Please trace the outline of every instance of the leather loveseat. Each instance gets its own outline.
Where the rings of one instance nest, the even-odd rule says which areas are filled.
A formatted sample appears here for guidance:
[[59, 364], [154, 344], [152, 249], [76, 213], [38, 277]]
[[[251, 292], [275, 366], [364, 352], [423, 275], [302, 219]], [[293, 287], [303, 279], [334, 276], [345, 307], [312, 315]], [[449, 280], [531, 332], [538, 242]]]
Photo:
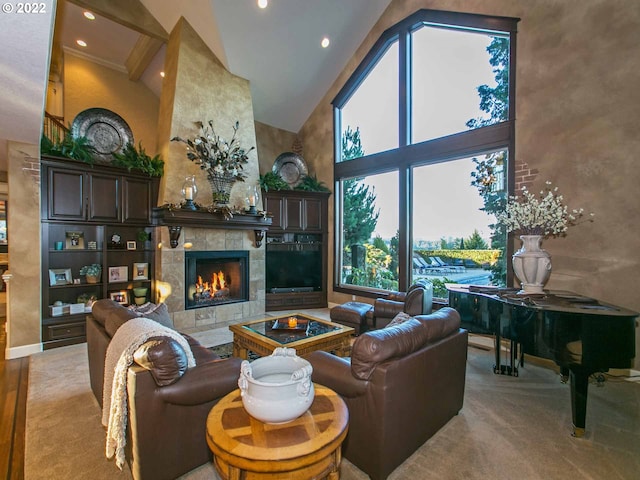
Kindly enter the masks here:
[[[151, 480], [174, 479], [212, 459], [206, 440], [206, 418], [211, 409], [223, 396], [237, 388], [241, 360], [237, 358], [221, 359], [194, 339], [186, 335], [196, 362], [196, 367], [186, 368], [186, 355], [179, 343], [168, 337], [153, 337], [140, 347], [127, 375], [128, 409], [126, 456], [134, 478], [138, 480]], [[112, 336], [120, 325], [137, 315], [107, 298], [93, 304], [92, 314], [87, 316], [87, 342], [91, 387], [98, 402], [102, 407], [103, 397], [103, 381], [107, 348]]]
[[350, 359], [338, 357], [325, 352], [317, 351], [305, 356], [313, 366], [312, 380], [333, 389], [345, 400], [349, 410], [349, 430], [343, 448], [343, 456], [375, 480], [383, 480], [452, 418], [463, 406], [468, 338], [466, 330], [460, 329], [460, 318], [456, 310], [446, 307], [428, 315], [409, 317], [402, 323], [364, 333], [354, 340]]

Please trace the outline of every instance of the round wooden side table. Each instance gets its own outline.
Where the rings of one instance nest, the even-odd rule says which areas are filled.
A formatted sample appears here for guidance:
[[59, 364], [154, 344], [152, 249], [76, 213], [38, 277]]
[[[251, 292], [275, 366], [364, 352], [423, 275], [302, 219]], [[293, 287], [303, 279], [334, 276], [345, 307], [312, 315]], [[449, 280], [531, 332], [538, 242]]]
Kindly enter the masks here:
[[225, 480], [254, 479], [276, 479], [307, 480], [311, 478], [327, 478], [331, 480], [338, 480], [340, 476], [341, 445], [348, 431], [348, 410], [343, 400], [331, 389], [315, 384], [315, 398], [309, 410], [293, 421], [278, 425], [266, 424], [250, 416], [243, 407], [239, 389], [229, 393], [214, 406], [208, 416], [206, 427], [207, 442], [214, 455], [214, 464], [219, 475]]

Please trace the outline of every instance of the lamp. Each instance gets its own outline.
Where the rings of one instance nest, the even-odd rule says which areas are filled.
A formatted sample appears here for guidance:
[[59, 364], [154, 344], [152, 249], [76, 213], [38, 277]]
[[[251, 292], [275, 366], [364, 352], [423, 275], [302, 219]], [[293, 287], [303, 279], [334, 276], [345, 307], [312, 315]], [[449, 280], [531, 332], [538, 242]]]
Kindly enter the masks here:
[[185, 181], [182, 187], [181, 193], [184, 197], [185, 201], [181, 208], [187, 210], [196, 210], [198, 209], [193, 200], [197, 197], [197, 187], [195, 181], [195, 176], [192, 175], [185, 177]]
[[260, 193], [259, 187], [255, 184], [247, 185], [246, 196], [246, 201], [248, 205], [247, 213], [254, 215], [258, 212], [256, 208], [258, 201]]

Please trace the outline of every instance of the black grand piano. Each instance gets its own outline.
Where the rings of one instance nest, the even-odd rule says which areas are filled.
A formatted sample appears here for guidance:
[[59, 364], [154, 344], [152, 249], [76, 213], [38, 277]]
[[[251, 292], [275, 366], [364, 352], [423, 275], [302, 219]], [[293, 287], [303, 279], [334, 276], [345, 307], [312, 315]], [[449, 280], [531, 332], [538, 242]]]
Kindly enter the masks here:
[[524, 361], [523, 353], [553, 360], [559, 367], [564, 380], [570, 379], [571, 401], [574, 436], [579, 437], [584, 436], [589, 376], [599, 372], [605, 372], [612, 368], [631, 369], [635, 355], [635, 319], [638, 313], [570, 292], [562, 291], [547, 291], [543, 294], [527, 295], [519, 294], [517, 289], [451, 284], [446, 284], [449, 294], [449, 305], [458, 311], [462, 320], [462, 327], [474, 333], [495, 335], [495, 346], [501, 345], [501, 339], [508, 339], [511, 343], [510, 353], [506, 363], [502, 363], [501, 348], [495, 348], [496, 361], [493, 373], [518, 376], [518, 365]]

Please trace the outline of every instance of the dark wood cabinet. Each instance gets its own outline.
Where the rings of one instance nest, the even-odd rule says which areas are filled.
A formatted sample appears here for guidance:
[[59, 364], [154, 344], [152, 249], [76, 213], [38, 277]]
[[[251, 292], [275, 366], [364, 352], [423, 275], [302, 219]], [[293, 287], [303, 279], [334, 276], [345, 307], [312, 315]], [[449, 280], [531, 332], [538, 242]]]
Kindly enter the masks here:
[[85, 219], [85, 212], [87, 203], [85, 199], [85, 172], [69, 169], [61, 169], [52, 167], [46, 169], [41, 177], [43, 184], [47, 186], [46, 193], [42, 198], [42, 217], [54, 220], [64, 220], [69, 221]]
[[88, 216], [87, 221], [104, 223], [107, 222], [119, 222], [121, 219], [120, 213], [121, 181], [122, 177], [111, 175], [95, 173], [86, 173], [86, 180], [89, 185], [88, 191], [89, 193], [87, 206]]
[[[135, 303], [134, 288], [146, 288], [146, 293], [138, 302], [155, 300], [153, 276], [155, 265], [155, 250], [152, 241], [148, 240], [152, 234], [151, 211], [157, 201], [158, 179], [130, 173], [110, 166], [91, 166], [63, 159], [44, 157], [41, 162], [42, 194], [41, 220], [42, 290], [42, 342], [45, 349], [85, 342], [85, 312], [79, 304], [87, 298], [109, 298], [112, 293], [123, 292], [127, 303]], [[103, 268], [98, 283], [87, 283], [86, 277], [80, 275], [81, 267], [97, 263]], [[121, 239], [117, 245], [111, 241], [116, 238]], [[117, 269], [118, 276], [109, 275]]]
[[91, 166], [79, 162], [53, 157], [42, 157], [42, 197], [41, 218], [53, 221], [77, 221], [101, 223], [151, 224], [151, 212], [156, 203], [158, 192], [159, 179], [137, 174], [123, 173], [122, 169], [104, 165]]
[[266, 256], [266, 310], [270, 311], [297, 308], [323, 308], [327, 306], [327, 266], [328, 200], [329, 192], [275, 191], [277, 192], [263, 192], [264, 209], [273, 215], [273, 222], [267, 234]]
[[264, 192], [264, 209], [274, 215], [271, 230], [275, 231], [279, 230], [290, 232], [316, 232], [321, 233], [327, 230], [327, 203], [328, 193], [320, 192], [279, 191], [275, 192]]

